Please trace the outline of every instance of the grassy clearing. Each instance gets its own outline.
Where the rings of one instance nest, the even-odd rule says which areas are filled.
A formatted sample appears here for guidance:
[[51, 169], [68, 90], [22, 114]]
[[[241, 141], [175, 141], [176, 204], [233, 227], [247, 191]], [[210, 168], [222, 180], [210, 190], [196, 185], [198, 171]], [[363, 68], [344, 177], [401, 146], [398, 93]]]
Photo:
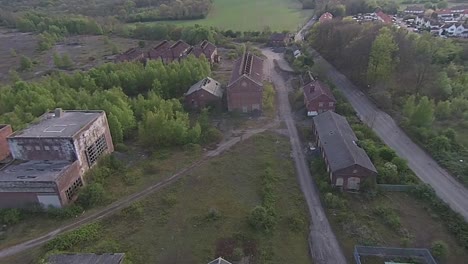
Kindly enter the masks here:
[[[168, 177], [177, 171], [189, 165], [200, 156], [200, 151], [189, 149], [185, 149], [161, 150], [149, 157], [147, 157], [136, 149], [132, 148], [128, 153], [121, 155], [124, 163], [131, 165], [127, 171], [118, 175], [113, 175], [106, 179], [104, 186], [106, 186], [106, 202], [103, 204], [108, 204], [118, 199], [143, 189], [158, 182], [162, 179]], [[51, 217], [43, 213], [26, 215], [24, 220], [17, 224], [6, 229], [6, 231], [0, 233], [0, 248], [4, 248], [38, 236], [46, 233], [60, 226], [76, 220], [75, 218], [69, 219], [59, 219]], [[96, 207], [83, 213], [81, 216], [86, 216], [100, 209], [102, 207]]]
[[[296, 180], [293, 164], [289, 157], [289, 142], [287, 138], [265, 132], [248, 140], [193, 171], [176, 184], [159, 192], [111, 217], [100, 222], [101, 235], [99, 239], [73, 246], [67, 251], [88, 252], [125, 252], [133, 264], [140, 263], [206, 263], [218, 255], [222, 255], [229, 259], [234, 257], [234, 248], [239, 248], [247, 255], [253, 256], [261, 263], [310, 263], [307, 245], [308, 230], [307, 211], [304, 201]], [[277, 221], [275, 230], [269, 233], [254, 230], [249, 224], [248, 219], [251, 210], [262, 203], [264, 190], [261, 185], [262, 177], [269, 166], [276, 180], [271, 190], [277, 197], [274, 207]]]
[[296, 0], [215, 0], [213, 7], [207, 18], [198, 20], [178, 21], [167, 21], [167, 23], [172, 23], [180, 25], [191, 25], [196, 24], [217, 27], [223, 29], [230, 29], [236, 31], [261, 31], [267, 26], [276, 31], [288, 30], [292, 31], [296, 30], [313, 14], [313, 10], [302, 10], [300, 2]]

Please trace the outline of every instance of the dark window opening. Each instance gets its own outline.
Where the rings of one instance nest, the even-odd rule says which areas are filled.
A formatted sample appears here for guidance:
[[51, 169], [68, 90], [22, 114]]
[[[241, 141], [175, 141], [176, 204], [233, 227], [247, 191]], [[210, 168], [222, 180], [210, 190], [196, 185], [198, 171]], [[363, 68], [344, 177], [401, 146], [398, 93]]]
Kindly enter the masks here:
[[67, 196], [68, 200], [72, 200], [75, 195], [77, 192], [79, 188], [83, 186], [83, 183], [81, 177], [80, 177], [71, 184], [65, 192]]
[[88, 162], [89, 166], [91, 166], [96, 163], [99, 158], [107, 148], [107, 143], [105, 139], [104, 135], [102, 135], [91, 145], [86, 148], [86, 155]]

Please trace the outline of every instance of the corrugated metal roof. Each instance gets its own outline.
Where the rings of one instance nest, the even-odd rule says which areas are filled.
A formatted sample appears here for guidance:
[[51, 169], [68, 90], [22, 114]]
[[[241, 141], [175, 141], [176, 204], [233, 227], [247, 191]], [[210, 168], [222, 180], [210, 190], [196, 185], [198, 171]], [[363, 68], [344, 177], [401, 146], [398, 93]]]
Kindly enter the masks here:
[[192, 86], [187, 92], [186, 95], [189, 95], [193, 93], [202, 89], [216, 96], [221, 98], [223, 94], [221, 87], [219, 82], [209, 77], [206, 77]]
[[82, 254], [63, 254], [53, 255], [49, 257], [48, 262], [50, 264], [122, 264], [125, 254], [123, 253], [108, 253], [100, 254], [84, 253]]
[[371, 161], [365, 151], [356, 144], [358, 140], [345, 117], [342, 116], [331, 111], [327, 111], [318, 115], [313, 118], [315, 127], [322, 147], [327, 157], [328, 164], [333, 172], [355, 165], [359, 165], [372, 171], [377, 172], [376, 169]]

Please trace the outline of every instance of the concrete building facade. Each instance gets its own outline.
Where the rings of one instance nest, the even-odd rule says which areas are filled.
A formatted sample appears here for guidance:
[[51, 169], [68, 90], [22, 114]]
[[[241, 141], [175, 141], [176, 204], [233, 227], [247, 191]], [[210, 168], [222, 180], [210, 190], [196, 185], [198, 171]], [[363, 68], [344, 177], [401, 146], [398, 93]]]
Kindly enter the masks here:
[[32, 203], [39, 203], [45, 206], [51, 206], [60, 207], [67, 204], [75, 199], [78, 188], [84, 185], [83, 174], [97, 163], [98, 159], [103, 155], [114, 151], [112, 140], [105, 112], [101, 111], [64, 111], [57, 109], [53, 112], [44, 114], [37, 123], [31, 125], [27, 128], [12, 134], [7, 139], [11, 154], [16, 161], [0, 171], [0, 201], [0, 207], [15, 207], [26, 206]]

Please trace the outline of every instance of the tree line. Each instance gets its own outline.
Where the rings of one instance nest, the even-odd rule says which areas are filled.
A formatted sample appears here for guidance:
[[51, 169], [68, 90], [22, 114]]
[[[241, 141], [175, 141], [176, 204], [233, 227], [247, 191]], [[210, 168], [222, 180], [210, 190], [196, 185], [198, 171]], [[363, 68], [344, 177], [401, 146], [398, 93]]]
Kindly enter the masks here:
[[163, 145], [179, 145], [189, 143], [198, 143], [203, 133], [210, 132], [207, 126], [205, 131], [201, 131], [201, 126], [196, 122], [191, 122], [181, 104], [178, 100], [190, 86], [211, 73], [209, 62], [205, 59], [198, 59], [191, 56], [180, 63], [176, 62], [166, 65], [159, 61], [150, 61], [145, 67], [140, 63], [125, 63], [117, 64], [109, 63], [93, 69], [88, 72], [79, 72], [72, 74], [59, 73], [36, 82], [25, 82], [20, 80], [11, 85], [0, 87], [0, 123], [12, 124], [15, 130], [21, 129], [47, 111], [59, 107], [66, 109], [100, 109], [106, 111], [114, 143], [120, 143], [137, 129], [141, 141], [151, 148]]
[[443, 122], [468, 128], [468, 74], [465, 70], [463, 62], [468, 58], [468, 46], [450, 40], [434, 37], [427, 33], [419, 35], [409, 32], [405, 29], [398, 29], [380, 24], [369, 23], [361, 25], [355, 22], [347, 21], [335, 21], [327, 23], [318, 24], [310, 31], [309, 44], [320, 52], [326, 58], [347, 75], [350, 79], [375, 100], [381, 108], [394, 114], [404, 127], [414, 136], [444, 165], [456, 175], [461, 175], [464, 181], [468, 180], [468, 165], [458, 160], [468, 158], [468, 153], [465, 147], [459, 144], [455, 131], [447, 129], [447, 125], [441, 126], [446, 128], [435, 129], [431, 127]]

